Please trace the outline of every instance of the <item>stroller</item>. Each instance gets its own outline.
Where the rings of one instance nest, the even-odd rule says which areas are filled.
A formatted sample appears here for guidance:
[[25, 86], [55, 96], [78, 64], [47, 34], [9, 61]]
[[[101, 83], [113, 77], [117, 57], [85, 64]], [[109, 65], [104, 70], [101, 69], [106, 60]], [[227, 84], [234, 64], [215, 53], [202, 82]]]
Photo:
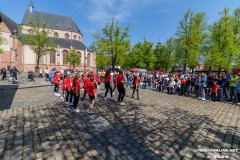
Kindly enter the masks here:
[[34, 73], [31, 71], [29, 71], [28, 74], [28, 80], [29, 82], [34, 81], [35, 83], [34, 77]]

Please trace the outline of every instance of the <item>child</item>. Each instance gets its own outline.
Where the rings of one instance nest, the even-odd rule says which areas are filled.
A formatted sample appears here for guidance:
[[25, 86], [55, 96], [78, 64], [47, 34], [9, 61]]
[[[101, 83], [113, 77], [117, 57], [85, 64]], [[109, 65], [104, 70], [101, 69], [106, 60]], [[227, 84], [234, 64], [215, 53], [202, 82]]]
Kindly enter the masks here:
[[99, 88], [101, 81], [101, 77], [99, 73], [97, 76], [98, 87], [96, 88]]
[[58, 73], [59, 72], [55, 72], [53, 81], [54, 83], [54, 91], [55, 95], [60, 96], [58, 93], [59, 89], [59, 85], [60, 79]]
[[80, 95], [80, 85], [81, 87], [80, 82], [80, 76], [77, 74], [74, 79], [73, 84], [72, 92], [74, 97], [73, 108], [73, 112], [79, 112], [79, 109], [77, 107], [79, 101]]
[[[70, 74], [67, 79], [67, 86], [66, 84], [67, 91], [66, 89], [67, 93], [66, 100], [66, 104], [73, 105], [72, 100], [72, 96], [73, 98], [72, 92], [73, 82], [72, 75]], [[70, 97], [70, 103], [69, 103], [68, 99], [69, 101], [69, 95]]]
[[61, 87], [62, 91], [62, 95], [61, 100], [63, 100], [64, 101], [66, 96], [67, 84], [67, 75], [64, 75], [64, 77], [63, 82]]
[[213, 82], [212, 90], [211, 97], [212, 101], [215, 102], [216, 100], [216, 95], [218, 91], [219, 85], [218, 86], [216, 82]]
[[139, 95], [138, 83], [138, 79], [137, 76], [134, 76], [133, 81], [132, 85], [133, 83], [133, 89], [132, 98], [134, 98], [134, 94], [136, 90], [137, 93], [137, 100], [140, 100]]
[[114, 78], [114, 88], [112, 92], [114, 93], [112, 94], [115, 94], [114, 91], [116, 89], [117, 85], [117, 75], [115, 75]]
[[92, 78], [90, 78], [90, 82], [88, 84], [88, 88], [89, 102], [89, 108], [87, 109], [87, 113], [92, 114], [90, 113], [95, 113], [93, 110], [94, 101], [96, 97], [96, 87], [94, 83], [94, 79]]
[[[84, 89], [84, 94], [82, 98], [82, 102], [84, 102], [85, 97], [88, 92], [88, 85], [90, 81], [89, 78], [86, 77], [83, 81], [84, 83], [83, 87]], [[88, 77], [90, 77], [89, 74]]]

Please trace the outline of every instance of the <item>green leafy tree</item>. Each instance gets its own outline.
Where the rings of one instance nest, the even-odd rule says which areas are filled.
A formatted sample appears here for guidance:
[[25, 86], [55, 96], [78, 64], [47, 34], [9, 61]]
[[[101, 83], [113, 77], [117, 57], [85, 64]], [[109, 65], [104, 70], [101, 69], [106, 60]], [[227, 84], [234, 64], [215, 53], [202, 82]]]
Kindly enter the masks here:
[[234, 39], [234, 43], [236, 51], [236, 53], [233, 58], [234, 62], [233, 63], [238, 67], [240, 67], [240, 6], [238, 9], [237, 7], [234, 11], [233, 19], [234, 19], [233, 25]]
[[[4, 39], [1, 33], [0, 34], [0, 44], [1, 46], [4, 42]], [[0, 48], [0, 54], [3, 54], [3, 49]], [[2, 29], [1, 28], [0, 26], [0, 33]]]
[[132, 67], [142, 68], [150, 70], [153, 70], [155, 67], [156, 55], [154, 53], [153, 47], [153, 43], [146, 40], [145, 39], [143, 43], [140, 42], [134, 45], [131, 51], [131, 56], [130, 54], [132, 61]]
[[32, 34], [21, 34], [19, 35], [22, 40], [28, 45], [29, 45], [36, 55], [36, 62], [37, 60], [36, 68], [37, 76], [39, 73], [39, 62], [41, 57], [46, 54], [54, 48], [55, 48], [55, 46], [54, 42], [49, 39], [49, 34], [51, 33], [47, 30], [46, 29], [46, 21], [42, 22], [40, 21], [39, 16], [40, 15], [36, 15], [35, 20], [29, 17], [29, 24], [32, 30]]
[[70, 63], [70, 65], [73, 65], [75, 70], [76, 65], [80, 65], [81, 60], [79, 59], [81, 59], [81, 55], [78, 54], [76, 49], [72, 48], [74, 49], [70, 49], [70, 50], [66, 56], [65, 59], [66, 57], [66, 61]]
[[206, 62], [204, 63], [210, 65], [219, 69], [218, 73], [220, 76], [220, 73], [222, 69], [226, 70], [230, 70], [232, 68], [233, 62], [237, 52], [235, 45], [234, 37], [235, 37], [233, 30], [233, 19], [229, 14], [229, 8], [225, 7], [223, 12], [221, 12], [222, 17], [210, 27], [210, 38], [208, 46], [208, 50], [209, 50], [205, 56]]
[[185, 14], [183, 19], [179, 22], [179, 26], [176, 34], [177, 36], [178, 48], [177, 46], [178, 52], [177, 50], [179, 62], [184, 66], [183, 69], [184, 73], [186, 70], [186, 66], [188, 66], [192, 68], [198, 64], [198, 60], [200, 55], [200, 49], [205, 35], [204, 31], [206, 30], [205, 15], [205, 13], [201, 12], [195, 13], [193, 12], [189, 9]]
[[129, 37], [130, 37], [129, 32], [129, 27], [127, 27], [122, 31], [117, 21], [116, 23], [113, 18], [111, 21], [106, 24], [106, 25], [102, 30], [102, 35], [99, 33], [94, 34], [93, 36], [96, 40], [98, 46], [97, 53], [97, 54], [101, 53], [111, 59], [111, 64], [113, 69], [114, 69], [116, 64], [120, 65], [123, 63], [122, 56], [124, 54], [128, 51], [129, 51], [130, 46], [130, 42]]

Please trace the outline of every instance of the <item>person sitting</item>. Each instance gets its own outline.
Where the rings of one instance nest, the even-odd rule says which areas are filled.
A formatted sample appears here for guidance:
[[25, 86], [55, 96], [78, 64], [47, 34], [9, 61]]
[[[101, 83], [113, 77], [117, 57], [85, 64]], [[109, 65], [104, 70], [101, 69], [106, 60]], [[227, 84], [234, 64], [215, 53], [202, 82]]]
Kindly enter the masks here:
[[31, 71], [29, 71], [28, 74], [28, 80], [30, 81], [34, 81], [35, 83], [34, 77], [34, 73]]

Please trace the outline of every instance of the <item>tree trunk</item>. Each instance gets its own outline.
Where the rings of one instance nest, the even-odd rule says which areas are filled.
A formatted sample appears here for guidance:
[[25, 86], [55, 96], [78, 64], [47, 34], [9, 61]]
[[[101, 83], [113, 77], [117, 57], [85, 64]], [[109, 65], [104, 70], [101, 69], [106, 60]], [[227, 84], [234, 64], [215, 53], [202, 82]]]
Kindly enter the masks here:
[[221, 68], [219, 68], [218, 71], [218, 77], [219, 77], [221, 72]]
[[39, 76], [39, 67], [40, 57], [41, 57], [38, 53], [37, 58], [37, 64], [35, 68], [35, 72], [37, 77]]
[[194, 72], [194, 67], [190, 68], [192, 69], [192, 75]]
[[174, 72], [175, 66], [172, 67], [172, 72]]
[[186, 71], [186, 64], [184, 64], [183, 72], [185, 75]]

